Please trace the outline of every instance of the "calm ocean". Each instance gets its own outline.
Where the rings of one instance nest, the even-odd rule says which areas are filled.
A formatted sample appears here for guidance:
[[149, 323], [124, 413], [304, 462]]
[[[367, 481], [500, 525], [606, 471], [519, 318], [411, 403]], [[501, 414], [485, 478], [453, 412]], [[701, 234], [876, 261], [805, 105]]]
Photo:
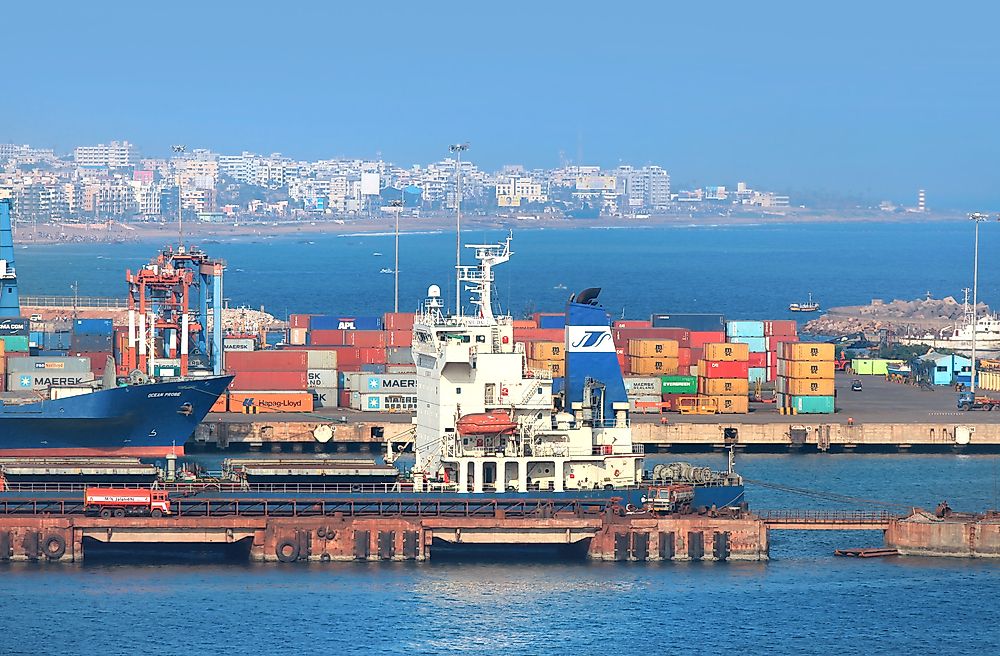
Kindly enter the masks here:
[[[864, 560], [834, 558], [834, 548], [880, 545], [879, 533], [773, 532], [770, 563], [617, 564], [540, 562], [434, 562], [415, 564], [244, 565], [240, 564], [10, 565], [0, 569], [7, 606], [0, 619], [3, 654], [238, 654], [550, 654], [978, 654], [1000, 654], [1000, 628], [996, 621], [1000, 562], [912, 558]], [[604, 286], [603, 302], [614, 313], [639, 318], [655, 311], [719, 311], [735, 317], [787, 317], [784, 306], [811, 291], [825, 305], [866, 303], [869, 299], [957, 294], [971, 279], [971, 229], [964, 223], [931, 224], [840, 224], [624, 230], [520, 231], [514, 237], [515, 259], [497, 274], [501, 301], [515, 312], [558, 309], [569, 291], [588, 286]], [[392, 276], [377, 273], [391, 264], [392, 237], [318, 237], [209, 244], [210, 252], [230, 262], [225, 286], [233, 304], [264, 305], [278, 315], [298, 311], [377, 315], [392, 304]], [[996, 456], [844, 455], [747, 455], [738, 468], [749, 479], [885, 502], [888, 509], [902, 512], [909, 503], [929, 507], [946, 498], [957, 511], [996, 507], [1000, 466]], [[107, 295], [123, 289], [122, 272], [149, 259], [151, 244], [34, 246], [16, 251], [24, 294], [65, 294], [76, 279], [82, 294]], [[437, 281], [447, 293], [454, 235], [428, 234], [402, 238], [403, 307], [414, 307], [428, 284]], [[863, 508], [793, 495], [750, 483], [747, 496], [755, 508]], [[989, 261], [999, 242], [984, 225], [981, 298], [991, 301], [1000, 279]], [[722, 467], [719, 456], [693, 456], [690, 460]], [[469, 238], [492, 240], [502, 233], [469, 234]]]

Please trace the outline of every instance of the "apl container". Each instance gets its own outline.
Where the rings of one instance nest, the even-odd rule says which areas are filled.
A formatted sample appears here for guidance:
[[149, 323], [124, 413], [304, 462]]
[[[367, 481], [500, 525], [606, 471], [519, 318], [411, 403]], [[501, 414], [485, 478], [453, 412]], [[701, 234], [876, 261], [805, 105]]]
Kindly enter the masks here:
[[347, 316], [340, 317], [319, 315], [310, 317], [309, 327], [311, 331], [316, 330], [383, 330], [381, 317]]

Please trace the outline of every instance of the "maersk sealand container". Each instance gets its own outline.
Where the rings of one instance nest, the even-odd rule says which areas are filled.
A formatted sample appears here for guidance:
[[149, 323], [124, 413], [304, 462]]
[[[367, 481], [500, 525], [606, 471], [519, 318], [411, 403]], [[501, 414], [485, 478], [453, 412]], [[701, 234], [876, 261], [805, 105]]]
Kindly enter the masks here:
[[653, 328], [668, 327], [684, 328], [691, 331], [706, 332], [725, 332], [725, 319], [723, 314], [679, 313], [661, 313], [651, 315], [651, 323]]

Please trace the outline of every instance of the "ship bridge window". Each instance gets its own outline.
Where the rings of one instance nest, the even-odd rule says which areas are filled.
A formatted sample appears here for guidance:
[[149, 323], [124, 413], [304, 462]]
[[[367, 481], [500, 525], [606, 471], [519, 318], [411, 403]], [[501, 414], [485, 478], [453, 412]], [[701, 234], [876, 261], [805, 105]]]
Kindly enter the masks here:
[[486, 339], [484, 335], [476, 335], [476, 342], [479, 343], [485, 343]]
[[461, 394], [462, 390], [460, 387], [457, 387], [456, 390], [456, 394]]

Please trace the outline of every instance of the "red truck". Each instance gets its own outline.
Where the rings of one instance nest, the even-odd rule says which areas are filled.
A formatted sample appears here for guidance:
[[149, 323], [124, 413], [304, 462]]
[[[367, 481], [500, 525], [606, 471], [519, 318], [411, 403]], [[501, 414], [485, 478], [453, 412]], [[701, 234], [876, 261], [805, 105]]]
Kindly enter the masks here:
[[160, 490], [107, 488], [89, 487], [85, 490], [85, 514], [95, 515], [99, 514], [102, 518], [133, 516], [146, 516], [157, 518], [170, 514], [171, 503], [168, 498], [168, 492]]

